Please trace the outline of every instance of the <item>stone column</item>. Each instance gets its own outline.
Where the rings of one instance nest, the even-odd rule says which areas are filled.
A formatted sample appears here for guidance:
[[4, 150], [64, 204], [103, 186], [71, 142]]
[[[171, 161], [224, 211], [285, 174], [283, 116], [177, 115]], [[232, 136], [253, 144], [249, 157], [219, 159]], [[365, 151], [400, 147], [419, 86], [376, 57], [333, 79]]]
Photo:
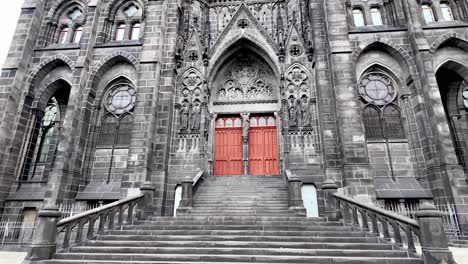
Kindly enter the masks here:
[[420, 241], [422, 248], [424, 263], [427, 264], [456, 264], [453, 258], [452, 252], [449, 250], [447, 238], [445, 231], [442, 216], [444, 215], [433, 205], [426, 202], [421, 205], [420, 210], [416, 214], [420, 228], [421, 235], [420, 236]]
[[325, 212], [325, 216], [331, 221], [335, 221], [341, 218], [340, 215], [340, 210], [338, 210], [337, 203], [333, 195], [333, 194], [337, 193], [338, 189], [338, 186], [333, 180], [329, 179], [323, 183], [321, 187], [324, 193]]
[[138, 207], [139, 210], [138, 215], [138, 219], [143, 220], [144, 220], [154, 212], [153, 202], [154, 194], [156, 187], [150, 182], [145, 182], [140, 188], [141, 192], [145, 195], [144, 196]]
[[243, 152], [243, 156], [244, 172], [244, 176], [248, 176], [249, 172], [249, 143], [248, 145], [249, 139], [249, 132], [250, 124], [249, 122], [250, 118], [250, 114], [248, 113], [243, 113], [241, 114], [242, 118], [242, 132]]
[[193, 204], [193, 184], [194, 182], [192, 178], [188, 176], [186, 176], [182, 182], [182, 199], [181, 199], [179, 208], [177, 210], [177, 214], [184, 214], [186, 213], [192, 208]]
[[296, 176], [294, 176], [289, 179], [289, 192], [290, 196], [289, 200], [289, 210], [294, 212], [297, 215], [305, 216], [306, 214], [306, 209], [305, 209], [303, 204], [301, 188], [302, 188], [302, 182], [300, 178]]
[[57, 207], [46, 207], [39, 211], [37, 221], [37, 227], [35, 228], [34, 235], [33, 243], [30, 250], [25, 260], [34, 261], [47, 260], [52, 258], [55, 252], [56, 248], [57, 224], [61, 215]]

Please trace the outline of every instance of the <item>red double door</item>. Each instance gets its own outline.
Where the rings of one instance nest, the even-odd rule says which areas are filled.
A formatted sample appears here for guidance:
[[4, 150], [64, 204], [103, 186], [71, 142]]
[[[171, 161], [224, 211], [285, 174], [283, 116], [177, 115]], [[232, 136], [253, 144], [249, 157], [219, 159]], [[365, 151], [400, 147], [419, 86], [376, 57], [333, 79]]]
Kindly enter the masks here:
[[[276, 119], [272, 116], [255, 116], [250, 119], [249, 139], [248, 146], [249, 151], [248, 156], [248, 170], [249, 175], [279, 175], [278, 150], [276, 123]], [[218, 176], [229, 175], [243, 175], [243, 155], [242, 132], [242, 121], [240, 117], [222, 117], [217, 120], [216, 125], [215, 148], [215, 153], [214, 174]]]

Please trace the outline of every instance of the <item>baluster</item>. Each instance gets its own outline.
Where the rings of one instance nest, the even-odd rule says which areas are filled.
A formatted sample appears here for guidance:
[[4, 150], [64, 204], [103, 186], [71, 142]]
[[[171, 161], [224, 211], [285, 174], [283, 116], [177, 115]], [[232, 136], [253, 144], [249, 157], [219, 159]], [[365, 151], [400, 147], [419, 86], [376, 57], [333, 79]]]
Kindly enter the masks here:
[[364, 210], [360, 210], [361, 217], [362, 223], [362, 230], [365, 231], [369, 231], [369, 227], [368, 223], [367, 212], [363, 209]]
[[75, 239], [75, 243], [79, 243], [82, 242], [83, 233], [83, 229], [86, 222], [87, 221], [80, 221], [78, 224], [77, 231]]
[[376, 214], [372, 213], [370, 215], [372, 226], [372, 233], [377, 236], [380, 236], [380, 232], [379, 230], [377, 218]]
[[101, 212], [99, 216], [99, 221], [98, 234], [100, 235], [104, 234], [105, 222], [107, 214], [107, 212]]
[[71, 233], [73, 225], [71, 224], [69, 225], [65, 228], [65, 234], [63, 240], [62, 248], [68, 248], [70, 243]]
[[87, 235], [87, 239], [92, 239], [94, 236], [94, 229], [95, 221], [98, 219], [94, 217], [91, 217], [89, 220], [88, 230]]
[[389, 233], [388, 223], [387, 219], [383, 218], [382, 218], [381, 222], [382, 226], [382, 230], [383, 234], [385, 240], [389, 241], [391, 240], [390, 231]]
[[130, 203], [128, 207], [127, 223], [132, 223], [133, 221], [133, 212], [135, 204], [136, 203]]
[[415, 243], [414, 242], [412, 230], [408, 225], [405, 229], [406, 237], [407, 238], [408, 250], [409, 252], [416, 253]]
[[118, 210], [119, 210], [118, 221], [118, 227], [122, 227], [123, 226], [124, 216], [124, 206], [120, 206]]
[[345, 202], [343, 209], [343, 215], [345, 224], [347, 224], [351, 223], [350, 211], [349, 211], [350, 209], [348, 204], [346, 203]]
[[353, 225], [354, 227], [358, 227], [359, 228], [360, 226], [358, 218], [358, 212], [357, 207], [353, 207], [355, 206], [351, 207], [352, 213], [352, 219]]
[[113, 210], [111, 209], [108, 215], [108, 222], [109, 220], [108, 226], [108, 230], [114, 230], [114, 222], [115, 214], [115, 210]]
[[393, 230], [394, 234], [395, 244], [400, 247], [404, 246], [403, 245], [402, 239], [401, 237], [400, 228], [397, 222], [393, 222], [391, 223]]

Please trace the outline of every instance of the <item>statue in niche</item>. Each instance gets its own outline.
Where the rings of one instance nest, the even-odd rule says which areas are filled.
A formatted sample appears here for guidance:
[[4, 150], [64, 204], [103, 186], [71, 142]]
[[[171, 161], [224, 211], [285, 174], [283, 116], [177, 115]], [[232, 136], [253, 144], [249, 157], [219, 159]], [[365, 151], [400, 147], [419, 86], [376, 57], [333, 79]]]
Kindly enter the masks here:
[[199, 101], [195, 101], [194, 105], [192, 109], [191, 124], [191, 129], [194, 130], [198, 130], [200, 129], [201, 117], [201, 105]]
[[304, 95], [301, 99], [301, 106], [300, 104], [302, 119], [302, 126], [305, 127], [311, 127], [312, 125], [312, 118], [309, 101], [308, 97]]
[[189, 121], [189, 105], [188, 101], [184, 101], [182, 104], [182, 106], [180, 112], [180, 126], [181, 130], [185, 130], [188, 129]]
[[298, 113], [297, 109], [296, 100], [292, 95], [288, 100], [288, 106], [289, 122], [289, 126], [292, 127], [297, 127], [298, 125]]

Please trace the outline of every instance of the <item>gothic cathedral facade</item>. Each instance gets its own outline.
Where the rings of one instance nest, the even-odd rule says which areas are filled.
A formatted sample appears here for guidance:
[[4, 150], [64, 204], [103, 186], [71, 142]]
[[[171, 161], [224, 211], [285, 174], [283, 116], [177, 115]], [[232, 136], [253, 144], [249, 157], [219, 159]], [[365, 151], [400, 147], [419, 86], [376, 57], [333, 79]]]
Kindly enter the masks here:
[[107, 203], [136, 193], [144, 182], [150, 182], [156, 187], [154, 203], [158, 215], [173, 215], [176, 186], [185, 178], [203, 170], [213, 177], [248, 177], [260, 176], [282, 177], [288, 169], [317, 190], [319, 212], [323, 211], [322, 183], [329, 179], [337, 182], [345, 193], [362, 200], [388, 207], [395, 205], [413, 206], [424, 200], [432, 200], [439, 205], [454, 204], [462, 230], [468, 230], [468, 0], [119, 0], [25, 0], [14, 38], [0, 78], [0, 143], [0, 206], [3, 218], [22, 217], [46, 205]]

